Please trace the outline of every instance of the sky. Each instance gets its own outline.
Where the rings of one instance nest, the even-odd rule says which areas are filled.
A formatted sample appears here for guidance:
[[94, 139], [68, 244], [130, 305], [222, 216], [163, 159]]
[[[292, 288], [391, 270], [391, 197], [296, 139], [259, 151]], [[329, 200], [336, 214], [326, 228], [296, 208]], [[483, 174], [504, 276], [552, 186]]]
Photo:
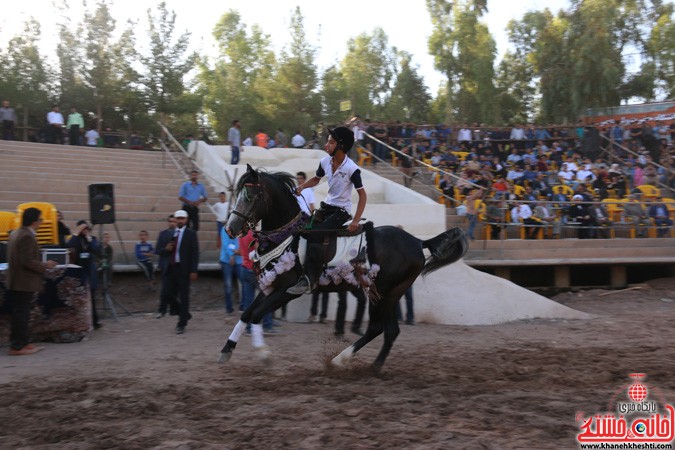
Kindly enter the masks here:
[[[177, 12], [177, 32], [190, 31], [193, 48], [201, 53], [215, 54], [214, 41], [211, 34], [214, 26], [220, 17], [229, 10], [239, 11], [244, 23], [250, 25], [257, 23], [271, 38], [275, 51], [281, 50], [289, 41], [289, 23], [293, 11], [298, 5], [304, 17], [305, 32], [310, 43], [317, 48], [317, 62], [320, 70], [324, 70], [345, 55], [347, 40], [364, 32], [371, 33], [375, 27], [381, 27], [389, 37], [390, 45], [413, 54], [413, 61], [434, 96], [444, 76], [433, 68], [433, 56], [428, 54], [427, 43], [432, 27], [425, 0], [343, 0], [339, 1], [311, 0], [166, 0], [168, 9]], [[52, 0], [23, 0], [19, 1], [4, 1], [0, 18], [0, 45], [4, 48], [10, 38], [21, 32], [24, 21], [33, 15], [42, 25], [43, 47], [46, 54], [55, 55], [53, 49], [58, 37], [55, 24], [60, 22], [57, 11], [52, 5]], [[488, 13], [483, 19], [497, 43], [499, 61], [508, 48], [508, 39], [505, 29], [509, 20], [521, 18], [525, 12], [547, 7], [555, 12], [569, 5], [569, 0], [488, 0]], [[156, 7], [158, 0], [112, 0], [112, 14], [121, 26], [129, 19], [145, 21], [147, 9]], [[80, 0], [71, 0], [72, 18], [77, 23], [83, 10]], [[138, 41], [146, 34], [140, 24], [136, 31]]]

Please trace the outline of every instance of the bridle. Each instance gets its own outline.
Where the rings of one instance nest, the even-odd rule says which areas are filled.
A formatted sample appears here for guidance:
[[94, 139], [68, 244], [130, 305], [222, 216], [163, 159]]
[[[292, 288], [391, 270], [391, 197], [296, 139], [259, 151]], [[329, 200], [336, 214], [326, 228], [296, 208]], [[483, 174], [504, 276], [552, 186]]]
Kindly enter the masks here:
[[[264, 185], [260, 183], [246, 183], [243, 188], [242, 193], [251, 206], [250, 207], [250, 211], [247, 215], [234, 209], [230, 212], [244, 220], [245, 224], [248, 229], [254, 229], [257, 222], [253, 216], [253, 213], [256, 209], [256, 204], [261, 197], [264, 201]], [[249, 190], [252, 191], [250, 194]]]

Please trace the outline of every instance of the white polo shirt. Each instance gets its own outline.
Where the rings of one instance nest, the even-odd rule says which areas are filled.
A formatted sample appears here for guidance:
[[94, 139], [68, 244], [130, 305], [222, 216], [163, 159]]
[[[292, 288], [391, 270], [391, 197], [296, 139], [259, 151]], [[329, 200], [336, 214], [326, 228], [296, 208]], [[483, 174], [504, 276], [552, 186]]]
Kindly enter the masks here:
[[331, 165], [332, 157], [327, 155], [320, 161], [320, 165], [316, 172], [316, 176], [320, 178], [326, 175], [329, 187], [328, 193], [324, 201], [326, 204], [342, 208], [351, 213], [352, 204], [351, 199], [352, 187], [358, 190], [363, 188], [360, 169], [353, 160], [346, 156], [344, 160], [333, 174]]

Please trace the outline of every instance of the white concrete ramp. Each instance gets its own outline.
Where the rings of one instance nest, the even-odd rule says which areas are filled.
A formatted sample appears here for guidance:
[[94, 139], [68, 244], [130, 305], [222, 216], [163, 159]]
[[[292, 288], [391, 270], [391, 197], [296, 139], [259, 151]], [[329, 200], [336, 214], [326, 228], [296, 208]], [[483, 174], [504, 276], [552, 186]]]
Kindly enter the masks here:
[[554, 319], [590, 319], [591, 315], [569, 308], [517, 285], [507, 280], [473, 269], [461, 260], [417, 280], [413, 286], [415, 317], [418, 322], [453, 325], [491, 325], [520, 320], [537, 318]]

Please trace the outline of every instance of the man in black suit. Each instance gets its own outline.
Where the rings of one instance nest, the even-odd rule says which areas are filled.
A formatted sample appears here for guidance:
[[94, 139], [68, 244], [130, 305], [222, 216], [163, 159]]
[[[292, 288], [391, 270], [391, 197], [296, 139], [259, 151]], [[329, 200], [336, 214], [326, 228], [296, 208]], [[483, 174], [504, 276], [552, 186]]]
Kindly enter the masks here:
[[177, 335], [185, 332], [185, 328], [191, 317], [189, 310], [190, 281], [197, 281], [199, 257], [199, 246], [196, 231], [187, 228], [188, 214], [183, 210], [178, 210], [174, 214], [177, 227], [170, 242], [166, 244], [160, 252], [160, 256], [168, 256], [168, 263], [162, 273], [163, 279], [167, 281], [167, 292], [169, 296], [178, 297], [179, 319], [175, 330]]
[[159, 308], [155, 317], [159, 319], [165, 316], [168, 308], [171, 315], [178, 315], [179, 308], [176, 298], [175, 293], [169, 292], [169, 273], [167, 269], [169, 264], [170, 254], [165, 251], [166, 245], [172, 241], [176, 228], [176, 221], [172, 213], [167, 219], [168, 228], [160, 232], [155, 247], [155, 253], [159, 256], [158, 269], [162, 275]]

